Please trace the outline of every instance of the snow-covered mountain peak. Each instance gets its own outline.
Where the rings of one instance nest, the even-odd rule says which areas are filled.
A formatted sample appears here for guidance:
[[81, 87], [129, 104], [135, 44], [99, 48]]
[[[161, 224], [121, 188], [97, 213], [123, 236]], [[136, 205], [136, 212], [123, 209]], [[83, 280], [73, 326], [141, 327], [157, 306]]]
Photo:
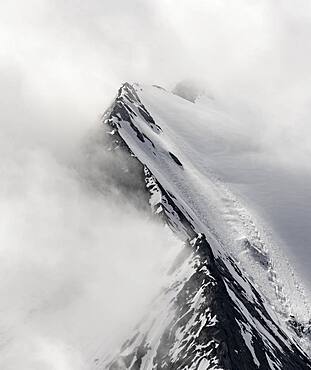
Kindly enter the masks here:
[[304, 293], [286, 259], [276, 247], [258, 215], [247, 208], [243, 201], [217, 175], [213, 167], [215, 158], [231, 156], [251, 149], [244, 142], [246, 137], [226, 114], [187, 101], [156, 86], [131, 85], [126, 82], [120, 89], [116, 99], [103, 117], [103, 123], [111, 138], [111, 150], [121, 150], [136, 158], [137, 162], [144, 174], [146, 187], [152, 212], [160, 217], [185, 244], [169, 272], [167, 284], [152, 305], [150, 311], [119, 350], [107, 358], [97, 353], [95, 368], [122, 369], [281, 369], [311, 369], [311, 362], [306, 353], [309, 345], [309, 306]]

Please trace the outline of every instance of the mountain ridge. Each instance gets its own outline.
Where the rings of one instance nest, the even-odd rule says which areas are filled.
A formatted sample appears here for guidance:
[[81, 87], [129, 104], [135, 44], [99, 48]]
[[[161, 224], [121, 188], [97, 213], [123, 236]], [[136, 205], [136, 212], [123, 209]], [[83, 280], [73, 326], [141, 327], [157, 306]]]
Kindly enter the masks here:
[[[161, 181], [162, 166], [167, 166], [176, 171], [187, 171], [183, 164], [183, 160], [178, 158], [173, 148], [158, 148], [156, 137], [164, 134], [162, 127], [146, 108], [139, 96], [140, 86], [126, 83], [119, 90], [116, 99], [103, 117], [103, 123], [109, 130], [113, 150], [123, 150], [138, 161], [144, 174], [146, 186], [150, 196], [150, 203], [153, 213], [158, 214], [173, 231], [185, 244], [178, 265], [170, 275], [171, 280], [157, 299], [158, 312], [151, 313], [136, 331], [130, 340], [124, 343], [120, 351], [109, 359], [96, 361], [96, 368], [119, 369], [286, 369], [311, 369], [311, 361], [305, 353], [282, 326], [262, 295], [240, 269], [235, 259], [220, 253], [219, 241], [211, 234], [207, 241], [206, 234], [196, 222], [186, 207], [185, 201], [171, 188]], [[151, 167], [149, 157], [154, 158], [158, 166]], [[266, 260], [262, 257], [258, 264], [264, 264]], [[157, 314], [162, 311], [164, 316]]]

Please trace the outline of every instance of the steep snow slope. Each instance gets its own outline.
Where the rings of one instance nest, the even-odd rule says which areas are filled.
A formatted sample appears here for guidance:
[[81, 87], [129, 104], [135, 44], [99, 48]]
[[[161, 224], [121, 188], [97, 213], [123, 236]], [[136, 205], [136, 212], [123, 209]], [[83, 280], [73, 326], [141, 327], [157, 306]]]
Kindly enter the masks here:
[[[283, 274], [283, 280], [287, 280], [289, 266], [277, 265], [280, 261], [284, 261], [284, 254], [289, 256], [308, 289], [304, 294], [310, 296], [311, 271], [309, 267], [311, 262], [311, 236], [309, 232], [311, 215], [310, 199], [311, 179], [308, 172], [283, 165], [273, 158], [273, 154], [261, 152], [256, 141], [256, 131], [253, 138], [244, 134], [244, 126], [219, 110], [214, 102], [208, 99], [202, 104], [194, 104], [164, 91], [148, 87], [144, 87], [140, 92], [144, 103], [156, 121], [162, 122], [163, 126], [180, 152], [201, 174], [201, 182], [212, 178], [211, 173], [222, 180], [217, 183], [233, 190], [235, 196], [239, 195], [240, 199], [248, 210], [256, 224], [257, 228], [263, 229], [269, 245], [269, 253], [273, 255], [275, 266], [279, 274]], [[306, 312], [299, 297], [295, 296], [292, 301], [297, 302], [296, 309], [302, 318], [306, 318], [311, 314]], [[296, 291], [297, 284], [291, 280], [287, 290]], [[238, 219], [234, 217], [234, 222], [236, 228]], [[301, 286], [297, 289], [302, 290]]]
[[[257, 149], [249, 141], [249, 137], [243, 135], [243, 126], [220, 111], [209, 109], [201, 105], [197, 106], [162, 89], [151, 87], [139, 87], [137, 89], [143, 103], [162, 130], [162, 135], [149, 128], [142, 122], [143, 131], [156, 147], [156, 156], [150, 151], [146, 152], [143, 146], [135, 147], [134, 152], [142, 162], [152, 169], [159, 182], [172, 190], [173, 194], [178, 193], [183, 201], [188, 201], [187, 210], [193, 217], [197, 217], [198, 231], [212, 231], [227, 247], [231, 246], [230, 252], [240, 261], [250, 276], [255, 277], [256, 283], [260, 285], [269, 299], [278, 307], [275, 297], [280, 301], [288, 313], [293, 313], [306, 320], [310, 317], [309, 306], [301, 292], [302, 288], [295, 278], [287, 261], [286, 256], [276, 243], [277, 236], [271, 235], [271, 230], [259, 217], [254, 209], [247, 209], [239, 198], [228, 189], [225, 183], [219, 180], [217, 170], [220, 174], [228, 169], [228, 165], [224, 168], [223, 163], [228, 158], [233, 157], [235, 153], [250, 152]], [[271, 262], [270, 270], [262, 274], [262, 264], [258, 264], [252, 250], [245, 254], [245, 239], [256, 245], [259, 253], [255, 252], [261, 258]], [[169, 152], [174, 153], [182, 162], [184, 171], [180, 171], [170, 157]], [[277, 286], [267, 285], [267, 278], [271, 278], [275, 274], [279, 277], [279, 281], [274, 281]], [[124, 133], [125, 140], [131, 147], [131, 138]], [[238, 170], [238, 165], [232, 166], [231, 173]], [[271, 179], [267, 186], [272, 183]]]
[[297, 369], [310, 368], [310, 363], [294, 342], [296, 341], [308, 348], [308, 326], [303, 322], [309, 319], [309, 305], [287, 261], [254, 211], [246, 208], [244, 204], [211, 170], [211, 162], [218, 156], [229, 156], [243, 148], [252, 149], [240, 126], [219, 110], [194, 104], [171, 94], [158, 87], [144, 87], [125, 84], [120, 90], [116, 100], [104, 116], [104, 122], [113, 127], [110, 133], [117, 146], [125, 147], [144, 166], [147, 186], [150, 192], [154, 212], [160, 214], [172, 228], [186, 243], [186, 252], [170, 277], [167, 287], [157, 300], [154, 306], [160, 306], [138, 327], [137, 332], [129, 342], [125, 343], [118, 355], [107, 362], [97, 361], [97, 365], [117, 369], [129, 368], [134, 369], [164, 368], [213, 369], [219, 368], [230, 369]]
[[[289, 171], [276, 166], [256, 155], [257, 151], [256, 141], [243, 134], [243, 126], [215, 108], [193, 104], [163, 91], [145, 87], [140, 93], [144, 103], [157, 122], [161, 122], [161, 126], [169, 136], [179, 155], [184, 161], [191, 178], [191, 189], [196, 188], [204, 196], [200, 198], [201, 215], [208, 220], [209, 225], [214, 224], [223, 239], [225, 234], [222, 226], [227, 231], [229, 240], [238, 241], [245, 237], [260, 244], [262, 249], [267, 253], [273, 264], [273, 268], [282, 281], [284, 298], [291, 299], [289, 311], [293, 309], [301, 318], [306, 320], [310, 317], [309, 306], [305, 301], [305, 292], [294, 276], [291, 268], [286, 261], [287, 250], [282, 249], [286, 244], [294, 251], [304, 246], [305, 252], [301, 259], [305, 264], [309, 264], [307, 240], [310, 240], [308, 222], [308, 206], [301, 212], [303, 202], [307, 202], [310, 197], [307, 186], [301, 197], [297, 196], [299, 184]], [[216, 216], [221, 218], [215, 223], [215, 216], [212, 216], [212, 223], [208, 218], [211, 213], [210, 205], [216, 207]], [[250, 274], [255, 274], [254, 267], [250, 261], [246, 261], [245, 269], [251, 264]], [[234, 245], [234, 252], [240, 259], [239, 246]], [[258, 215], [259, 212], [268, 218], [265, 223]], [[281, 236], [288, 238], [281, 240], [278, 233], [282, 230]], [[258, 278], [264, 278], [259, 269]], [[296, 187], [295, 198], [291, 195]], [[287, 277], [291, 270], [291, 280]], [[199, 197], [191, 196], [193, 200]], [[305, 228], [300, 227], [305, 223]], [[262, 287], [266, 284], [263, 280]]]

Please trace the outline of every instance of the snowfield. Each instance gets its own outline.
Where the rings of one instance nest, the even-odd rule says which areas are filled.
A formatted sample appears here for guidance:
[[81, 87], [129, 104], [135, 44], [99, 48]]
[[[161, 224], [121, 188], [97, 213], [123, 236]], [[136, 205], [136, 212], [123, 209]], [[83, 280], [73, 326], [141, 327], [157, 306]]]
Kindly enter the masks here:
[[[234, 120], [226, 113], [222, 111], [212, 99], [198, 99], [197, 103], [190, 102], [157, 86], [133, 85], [142, 104], [137, 104], [126, 91], [126, 87], [121, 90], [119, 98], [128, 102], [127, 108], [122, 107], [122, 113], [111, 120], [118, 126], [119, 134], [141, 163], [147, 167], [182, 211], [191, 220], [196, 233], [204, 233], [213, 250], [215, 256], [231, 257], [268, 303], [267, 310], [290, 336], [294, 336], [286, 324], [292, 317], [307, 328], [311, 316], [307, 267], [311, 253], [307, 247], [310, 238], [308, 224], [308, 212], [302, 204], [310, 199], [307, 185], [303, 186], [303, 181], [275, 162], [260, 149], [256, 140], [245, 133], [244, 125]], [[249, 330], [240, 325], [246, 345], [250, 346]], [[304, 336], [296, 340], [309, 351], [309, 339]], [[178, 222], [170, 219], [169, 223], [178, 230]], [[104, 117], [104, 121], [112, 113], [108, 110]], [[231, 298], [235, 301], [233, 292]], [[258, 361], [255, 355], [254, 362]]]
[[[213, 101], [209, 104], [195, 104], [157, 87], [139, 85], [137, 88], [139, 97], [163, 132], [160, 134], [144, 124], [140, 127], [156, 146], [157, 156], [150, 155], [133, 143], [133, 151], [153, 172], [159, 180], [170, 188], [174, 194], [179, 193], [181, 199], [187, 202], [185, 206], [192, 217], [197, 217], [196, 223], [202, 232], [206, 229], [217, 234], [217, 238], [227, 245], [233, 246], [230, 252], [241, 263], [243, 268], [254, 280], [278, 310], [298, 316], [301, 320], [308, 321], [310, 317], [309, 283], [311, 274], [308, 268], [311, 256], [309, 227], [311, 218], [310, 193], [311, 179], [293, 174], [275, 163], [257, 148], [255, 140], [251, 140], [243, 131], [244, 126], [218, 109]], [[170, 159], [168, 152], [174, 153], [183, 165], [183, 170]], [[257, 245], [257, 250], [248, 250], [246, 240]], [[269, 266], [266, 270], [261, 263], [257, 263], [258, 259], [266, 261]], [[131, 138], [124, 133], [125, 140], [131, 147]]]

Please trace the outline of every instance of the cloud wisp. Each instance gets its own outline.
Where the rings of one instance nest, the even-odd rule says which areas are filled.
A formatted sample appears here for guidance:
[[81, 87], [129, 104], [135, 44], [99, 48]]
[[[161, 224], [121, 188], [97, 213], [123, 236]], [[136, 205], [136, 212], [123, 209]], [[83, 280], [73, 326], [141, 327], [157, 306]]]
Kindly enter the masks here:
[[[21, 366], [26, 369], [87, 369], [86, 358], [101, 345], [103, 350], [117, 344], [142, 314], [144, 308], [161, 286], [163, 273], [172, 253], [181, 245], [168, 230], [133, 205], [134, 197], [129, 193], [127, 199], [116, 183], [104, 180], [113, 177], [113, 166], [122, 168], [125, 158], [108, 158], [103, 143], [98, 143], [99, 131], [96, 135], [96, 142], [92, 143], [93, 156], [100, 156], [100, 161], [90, 158], [76, 160], [75, 166], [66, 166], [41, 148], [32, 149], [8, 146], [1, 153], [1, 167], [2, 181], [0, 194], [1, 208], [1, 260], [0, 264], [1, 276], [0, 293], [2, 297], [0, 331], [6, 342], [1, 350], [0, 363], [2, 369], [12, 369]], [[105, 172], [100, 172], [106, 162]]]

